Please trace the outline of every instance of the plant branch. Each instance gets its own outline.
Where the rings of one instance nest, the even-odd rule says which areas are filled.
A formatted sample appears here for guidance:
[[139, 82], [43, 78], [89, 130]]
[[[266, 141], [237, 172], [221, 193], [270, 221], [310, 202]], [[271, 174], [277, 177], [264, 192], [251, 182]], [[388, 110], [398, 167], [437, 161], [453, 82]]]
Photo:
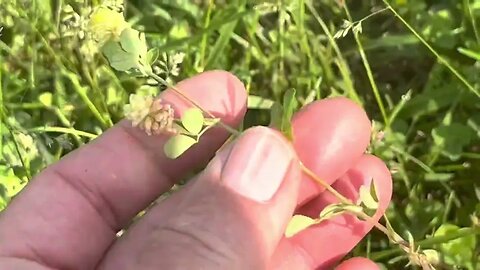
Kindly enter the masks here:
[[[388, 228], [376, 221], [371, 217], [362, 211], [361, 213], [353, 213], [356, 215], [370, 223], [379, 230], [383, 233], [394, 243], [399, 245], [403, 249], [409, 249], [409, 244], [396, 233], [394, 232], [392, 233]], [[320, 178], [312, 171], [308, 168], [302, 163], [300, 162], [301, 167], [304, 172], [312, 179], [323, 187], [335, 196], [342, 203], [352, 205], [356, 205], [352, 201], [344, 196], [328, 184], [327, 182]]]
[[[152, 72], [148, 72], [147, 75], [149, 76], [159, 83], [171, 89], [177, 94], [187, 101], [189, 102], [211, 118], [217, 118], [211, 113], [203, 108], [196, 102], [190, 98], [185, 94], [178, 88], [172, 85], [165, 80], [159, 76]], [[240, 132], [226, 124], [221, 121], [218, 121], [218, 124], [224, 128], [233, 135], [238, 136], [240, 135]]]
[[[374, 76], [361, 40], [357, 31], [353, 31], [353, 33], [358, 49], [360, 55], [368, 78], [374, 95], [384, 121], [385, 125], [389, 125], [389, 119], [386, 111], [385, 106], [380, 95], [380, 92], [374, 78]], [[344, 9], [349, 20], [349, 21], [353, 21], [353, 20], [348, 7], [346, 3], [344, 5]], [[371, 14], [358, 22], [359, 23], [374, 15], [384, 11], [389, 8], [386, 8]]]

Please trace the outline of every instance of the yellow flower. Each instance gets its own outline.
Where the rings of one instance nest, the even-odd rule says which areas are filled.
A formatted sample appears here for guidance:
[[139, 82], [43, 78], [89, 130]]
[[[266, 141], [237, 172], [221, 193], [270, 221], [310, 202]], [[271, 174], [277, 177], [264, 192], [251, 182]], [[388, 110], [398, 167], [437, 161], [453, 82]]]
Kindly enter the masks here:
[[88, 31], [92, 36], [94, 40], [98, 42], [102, 46], [106, 42], [110, 40], [118, 40], [123, 30], [130, 26], [125, 20], [123, 14], [115, 11], [111, 9], [104, 6], [101, 6], [94, 11], [90, 17], [88, 25]]

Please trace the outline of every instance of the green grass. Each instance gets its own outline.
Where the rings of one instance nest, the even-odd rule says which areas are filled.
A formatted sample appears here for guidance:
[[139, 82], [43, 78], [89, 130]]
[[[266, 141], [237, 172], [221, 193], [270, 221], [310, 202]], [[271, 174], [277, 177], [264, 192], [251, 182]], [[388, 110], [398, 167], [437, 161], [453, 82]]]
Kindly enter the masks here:
[[[301, 104], [332, 96], [346, 96], [361, 104], [375, 122], [376, 131], [385, 131], [383, 140], [374, 140], [369, 150], [383, 159], [394, 173], [394, 199], [387, 213], [392, 225], [403, 237], [408, 230], [423, 247], [440, 249], [447, 263], [468, 269], [480, 269], [476, 259], [480, 255], [479, 228], [472, 225], [472, 218], [480, 215], [480, 97], [480, 41], [478, 19], [480, 15], [480, 0], [398, 0], [346, 1], [348, 8], [333, 0], [273, 0], [267, 1], [245, 0], [219, 1], [169, 0], [127, 1], [126, 15], [134, 27], [146, 33], [149, 44], [170, 55], [180, 51], [186, 53], [179, 76], [167, 78], [175, 82], [205, 70], [224, 69], [233, 72], [245, 83], [250, 94], [249, 110], [244, 125], [268, 124], [271, 101], [280, 101], [287, 90], [294, 88]], [[22, 6], [23, 1], [0, 0], [0, 26], [4, 27], [0, 39], [0, 190], [0, 208], [5, 207], [11, 198], [35, 174], [70, 151], [91, 140], [122, 118], [122, 107], [130, 95], [145, 82], [111, 70], [100, 57], [91, 57], [85, 43], [77, 37], [79, 27], [72, 23], [75, 14], [88, 15], [88, 8], [100, 1], [48, 0], [32, 0], [32, 5]], [[403, 269], [407, 261], [395, 246], [390, 245], [384, 235], [373, 231], [350, 255], [369, 256], [389, 269]], [[350, 27], [344, 37], [336, 38], [336, 33], [341, 30], [345, 19], [354, 25], [361, 23], [362, 31]], [[64, 12], [69, 4], [74, 8], [68, 15]], [[144, 91], [158, 91], [145, 86]]]

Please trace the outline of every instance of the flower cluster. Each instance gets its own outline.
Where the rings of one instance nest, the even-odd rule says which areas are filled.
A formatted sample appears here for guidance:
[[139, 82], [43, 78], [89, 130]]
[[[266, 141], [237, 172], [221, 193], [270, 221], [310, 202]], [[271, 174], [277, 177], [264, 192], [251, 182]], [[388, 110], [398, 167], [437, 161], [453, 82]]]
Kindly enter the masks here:
[[89, 32], [94, 40], [101, 46], [110, 40], [118, 40], [121, 34], [129, 25], [125, 20], [123, 14], [116, 11], [108, 7], [104, 6], [101, 6], [95, 10], [90, 17], [88, 25]]
[[124, 106], [124, 113], [127, 119], [131, 121], [133, 126], [137, 126], [149, 135], [170, 134], [177, 134], [178, 132], [174, 123], [174, 111], [170, 104], [164, 103], [162, 99], [158, 98], [153, 99], [153, 96], [144, 96], [137, 94], [132, 94], [130, 97], [130, 103]]

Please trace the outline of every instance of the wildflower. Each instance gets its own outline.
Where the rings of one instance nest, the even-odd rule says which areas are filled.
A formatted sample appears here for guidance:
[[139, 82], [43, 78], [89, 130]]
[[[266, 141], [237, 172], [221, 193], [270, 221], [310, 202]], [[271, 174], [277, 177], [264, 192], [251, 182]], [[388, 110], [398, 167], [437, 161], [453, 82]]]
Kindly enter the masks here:
[[172, 58], [170, 72], [173, 76], [178, 76], [180, 71], [179, 65], [183, 62], [185, 55], [185, 53], [176, 53]]
[[124, 106], [124, 111], [126, 118], [132, 121], [132, 126], [137, 126], [149, 135], [170, 134], [176, 134], [177, 130], [174, 124], [174, 111], [170, 104], [166, 104], [159, 98], [154, 99], [153, 96], [144, 96], [136, 94], [132, 94], [130, 97], [130, 103]]
[[129, 100], [130, 103], [124, 106], [124, 112], [127, 119], [131, 120], [133, 126], [138, 126], [140, 122], [141, 122], [148, 116], [151, 107], [153, 103], [153, 96], [143, 96], [135, 94], [131, 94]]
[[180, 65], [184, 61], [185, 55], [185, 53], [181, 52], [180, 53], [176, 53], [172, 55], [166, 54], [168, 53], [163, 53], [162, 57], [158, 62], [157, 64], [153, 66], [153, 69], [156, 74], [165, 74], [170, 75], [176, 77], [180, 74]]
[[129, 27], [129, 24], [125, 20], [123, 14], [106, 7], [102, 6], [95, 10], [90, 17], [88, 25], [89, 32], [92, 36], [94, 40], [100, 44], [100, 47], [108, 41], [110, 40], [114, 40], [118, 41], [122, 31]]

